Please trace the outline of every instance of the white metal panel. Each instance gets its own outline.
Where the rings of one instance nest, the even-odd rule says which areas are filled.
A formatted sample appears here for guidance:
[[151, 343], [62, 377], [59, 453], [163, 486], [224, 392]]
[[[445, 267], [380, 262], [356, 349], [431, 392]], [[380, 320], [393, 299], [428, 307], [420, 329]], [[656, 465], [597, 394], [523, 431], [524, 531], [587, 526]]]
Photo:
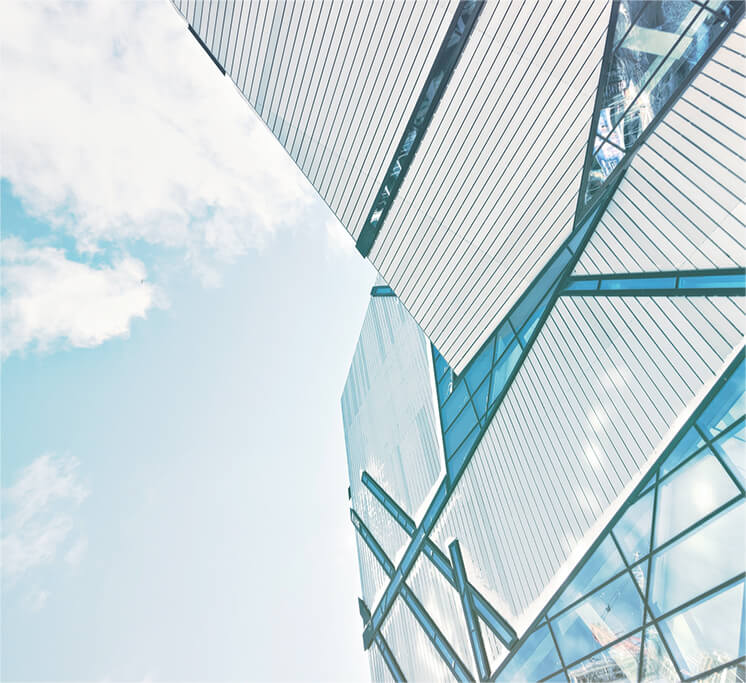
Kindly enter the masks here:
[[389, 580], [387, 576], [373, 554], [367, 546], [365, 542], [359, 534], [355, 532], [358, 560], [360, 570], [361, 590], [363, 599], [369, 607], [373, 606], [379, 595]]
[[375, 683], [381, 682], [388, 683], [394, 680], [387, 666], [383, 657], [379, 651], [378, 647], [374, 644], [368, 651], [371, 677], [371, 681]]
[[429, 640], [426, 634], [400, 596], [396, 600], [387, 618], [381, 627], [381, 631], [395, 655], [404, 675], [407, 680], [416, 681], [453, 681], [453, 675]]
[[611, 511], [652, 454], [667, 443], [675, 424], [699, 391], [720, 374], [734, 348], [742, 344], [743, 300], [722, 298], [677, 298], [567, 297], [558, 301], [484, 436], [431, 537], [442, 547], [450, 537], [459, 538], [471, 580], [519, 628], [529, 622], [547, 597], [546, 588], [553, 586], [598, 530], [593, 527]]
[[429, 343], [396, 297], [371, 297], [342, 398], [342, 408], [353, 506], [392, 560], [407, 541], [406, 534], [361, 482], [361, 472], [365, 469], [410, 516], [414, 517], [440, 475], [443, 459]]
[[175, 3], [238, 87], [351, 234], [357, 237], [374, 199], [457, 6], [456, 0], [432, 2], [360, 1], [325, 0], [321, 2], [259, 2], [255, 0], [206, 0], [189, 7]]
[[370, 255], [373, 262], [454, 369], [459, 373], [521, 294], [526, 283], [539, 272], [571, 229], [609, 17], [609, 2], [589, 3], [490, 3], [483, 9], [442, 100]]
[[580, 274], [730, 267], [745, 265], [744, 239], [746, 223], [746, 98], [746, 39], [733, 32], [662, 121], [633, 160], [575, 269]]

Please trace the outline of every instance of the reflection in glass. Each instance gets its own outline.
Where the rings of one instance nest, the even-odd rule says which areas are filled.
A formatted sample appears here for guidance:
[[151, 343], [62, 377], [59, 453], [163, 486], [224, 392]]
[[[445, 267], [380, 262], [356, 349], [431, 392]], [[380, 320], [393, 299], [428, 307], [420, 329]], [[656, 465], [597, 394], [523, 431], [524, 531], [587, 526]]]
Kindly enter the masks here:
[[746, 504], [741, 500], [655, 556], [653, 560], [650, 605], [658, 617], [711, 588], [735, 576], [744, 570], [744, 530], [746, 523]]
[[655, 626], [650, 626], [645, 630], [643, 662], [641, 682], [644, 683], [662, 681], [679, 681], [679, 677], [661, 639], [658, 631]]
[[704, 445], [704, 441], [695, 427], [691, 427], [685, 435], [669, 455], [661, 466], [660, 471], [661, 476], [662, 476], [673, 470], [678, 465]]
[[660, 485], [657, 506], [655, 543], [656, 547], [693, 524], [738, 494], [738, 489], [714, 456], [706, 452], [685, 465]]
[[497, 679], [499, 681], [536, 681], [559, 669], [561, 664], [550, 633], [546, 625], [542, 625], [529, 637], [519, 649]]
[[614, 681], [636, 681], [639, 663], [641, 636], [640, 632], [603, 651], [599, 652], [568, 670], [568, 678], [571, 683], [598, 683]]
[[746, 486], [746, 436], [744, 432], [744, 423], [742, 422], [739, 426], [729, 432], [714, 442], [714, 447], [730, 468], [732, 473], [737, 477], [743, 486]]
[[570, 611], [556, 618], [552, 622], [560, 650], [565, 662], [573, 662], [585, 656], [591, 652], [642, 626], [642, 600], [629, 575], [625, 573], [590, 596]]
[[596, 136], [586, 195], [587, 202], [665, 106], [684, 82], [707, 50], [727, 27], [731, 12], [731, 4], [720, 0], [709, 3], [707, 10], [689, 0], [667, 0], [642, 4], [628, 0], [620, 3], [615, 30], [616, 46], [610, 58], [606, 78], [600, 89], [601, 98]]
[[744, 591], [744, 583], [740, 582], [692, 606], [661, 622], [661, 629], [683, 674], [687, 677], [697, 675], [717, 666], [731, 661], [746, 654], [744, 647], [744, 625], [742, 620]]
[[613, 529], [614, 535], [619, 543], [628, 562], [634, 562], [650, 552], [650, 537], [652, 517], [653, 499], [654, 492], [651, 490], [629, 508]]

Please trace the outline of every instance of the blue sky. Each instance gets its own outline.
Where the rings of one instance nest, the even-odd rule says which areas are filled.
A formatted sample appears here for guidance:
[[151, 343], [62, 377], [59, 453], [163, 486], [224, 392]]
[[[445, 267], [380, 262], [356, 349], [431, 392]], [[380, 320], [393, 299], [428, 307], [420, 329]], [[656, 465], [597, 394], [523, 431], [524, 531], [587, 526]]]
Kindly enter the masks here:
[[4, 79], [2, 209], [3, 244], [2, 512], [3, 524], [2, 676], [4, 680], [352, 680], [368, 678], [356, 598], [360, 591], [353, 531], [348, 514], [346, 463], [339, 400], [374, 278], [373, 270], [230, 84], [220, 76], [166, 0], [136, 3], [8, 3], [1, 32]]

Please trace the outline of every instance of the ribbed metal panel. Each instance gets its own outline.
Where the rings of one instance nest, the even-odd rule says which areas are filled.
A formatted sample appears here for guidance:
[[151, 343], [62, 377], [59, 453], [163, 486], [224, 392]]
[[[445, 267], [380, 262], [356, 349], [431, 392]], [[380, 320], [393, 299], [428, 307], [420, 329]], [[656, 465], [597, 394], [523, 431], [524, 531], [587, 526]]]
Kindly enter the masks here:
[[476, 351], [571, 230], [609, 18], [609, 3], [605, 1], [578, 3], [492, 3], [483, 10], [427, 132], [426, 141], [415, 158], [369, 257], [452, 367], [459, 373]]
[[431, 538], [442, 546], [450, 536], [459, 538], [471, 581], [499, 606], [505, 603], [508, 617], [523, 625], [549, 596], [541, 593], [569, 569], [566, 562], [591, 542], [595, 523], [615, 507], [623, 490], [655, 450], [670, 438], [669, 430], [699, 390], [721, 372], [726, 358], [742, 340], [744, 301], [724, 298], [560, 298], [490, 425]]
[[[368, 525], [364, 512], [370, 493], [363, 487], [360, 478], [363, 470], [367, 470], [410, 516], [414, 517], [439, 476], [443, 460], [435, 395], [430, 348], [426, 338], [396, 297], [372, 297], [368, 308], [342, 397], [342, 407], [353, 505]], [[371, 531], [376, 535], [376, 528], [370, 526]]]
[[358, 235], [431, 66], [456, 7], [456, 2], [333, 1], [311, 2], [204, 1], [175, 4], [243, 94], [351, 234]]
[[360, 572], [362, 596], [366, 604], [374, 604], [381, 590], [388, 582], [388, 578], [373, 554], [369, 549], [363, 539], [357, 533], [355, 534]]
[[437, 570], [426, 556], [422, 555], [417, 561], [407, 581], [407, 585], [411, 588], [435, 623], [440, 629], [447, 640], [468, 668], [472, 671], [476, 671], [476, 666], [469, 641], [465, 623], [465, 619], [459, 595], [456, 591]]
[[373, 646], [368, 651], [371, 679], [375, 683], [381, 682], [386, 683], [393, 682], [393, 678], [377, 646]]
[[398, 597], [381, 629], [382, 634], [395, 654], [405, 676], [410, 681], [453, 681], [453, 675], [435, 649], [401, 597]]
[[746, 39], [740, 33], [732, 33], [681, 97], [634, 159], [575, 269], [582, 274], [744, 266], [744, 236], [746, 232], [746, 116]]

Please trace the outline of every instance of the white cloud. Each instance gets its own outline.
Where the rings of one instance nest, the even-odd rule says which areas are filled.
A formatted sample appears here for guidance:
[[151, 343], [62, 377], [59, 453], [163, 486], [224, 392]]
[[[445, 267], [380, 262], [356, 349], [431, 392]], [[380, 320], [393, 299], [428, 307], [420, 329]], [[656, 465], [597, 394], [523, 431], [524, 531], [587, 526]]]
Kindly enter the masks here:
[[24, 602], [26, 606], [30, 611], [35, 612], [40, 611], [45, 605], [50, 595], [49, 591], [42, 589], [38, 587], [34, 587], [26, 596]]
[[88, 542], [86, 537], [83, 536], [78, 538], [75, 542], [65, 554], [65, 562], [74, 567], [79, 565], [88, 547]]
[[75, 347], [92, 347], [109, 338], [128, 335], [132, 318], [141, 317], [157, 302], [158, 290], [146, 278], [145, 266], [132, 257], [122, 257], [110, 266], [96, 267], [68, 259], [60, 248], [30, 246], [13, 237], [2, 241], [3, 295], [2, 320], [2, 344], [4, 356], [32, 345], [41, 350], [48, 349], [54, 342], [62, 340]]
[[44, 454], [23, 469], [15, 484], [3, 491], [4, 506], [10, 511], [3, 518], [2, 557], [2, 569], [5, 577], [13, 579], [34, 567], [52, 561], [74, 527], [71, 510], [78, 506], [88, 495], [88, 489], [80, 480], [78, 473], [79, 463], [77, 459], [66, 455]]
[[305, 180], [226, 78], [222, 77], [168, 2], [21, 2], [14, 0], [4, 3], [0, 35], [3, 69], [0, 128], [3, 132], [3, 173], [30, 212], [73, 236], [79, 249], [95, 251], [101, 244], [138, 239], [182, 249], [197, 271], [207, 276], [214, 273], [214, 261], [228, 260], [261, 243], [281, 225], [296, 220], [313, 196]]

